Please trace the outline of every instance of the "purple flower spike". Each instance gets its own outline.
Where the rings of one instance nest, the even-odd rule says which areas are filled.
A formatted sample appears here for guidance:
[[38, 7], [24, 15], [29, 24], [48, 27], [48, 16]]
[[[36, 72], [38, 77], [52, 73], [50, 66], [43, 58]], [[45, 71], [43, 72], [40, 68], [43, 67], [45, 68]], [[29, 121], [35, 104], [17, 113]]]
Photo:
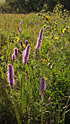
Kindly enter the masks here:
[[20, 35], [21, 33], [21, 29], [19, 29], [18, 25], [17, 28]]
[[23, 21], [22, 19], [20, 22], [21, 27], [22, 27]]
[[14, 77], [14, 70], [12, 64], [8, 64], [7, 69], [7, 76], [10, 87], [13, 88], [15, 84]]
[[29, 40], [25, 40], [25, 43], [27, 47], [28, 41]]
[[43, 37], [43, 29], [42, 27], [39, 33], [38, 39], [37, 40], [37, 44], [35, 50], [36, 48], [36, 52], [40, 49], [42, 37]]
[[12, 54], [11, 58], [12, 56], [12, 63], [13, 65], [15, 58], [16, 60], [15, 54]]
[[30, 45], [29, 43], [26, 47], [26, 48], [23, 52], [23, 66], [26, 64], [29, 58], [30, 50]]
[[45, 77], [43, 77], [42, 76], [40, 85], [41, 93], [43, 93], [46, 88]]
[[21, 34], [21, 30], [22, 29], [18, 30], [19, 34]]
[[42, 27], [39, 33], [39, 39], [41, 40], [43, 36], [43, 29]]
[[19, 27], [17, 26], [18, 31], [19, 31]]
[[20, 42], [21, 46], [23, 49], [23, 44], [21, 39]]
[[14, 50], [14, 54], [18, 57], [18, 49], [16, 47]]

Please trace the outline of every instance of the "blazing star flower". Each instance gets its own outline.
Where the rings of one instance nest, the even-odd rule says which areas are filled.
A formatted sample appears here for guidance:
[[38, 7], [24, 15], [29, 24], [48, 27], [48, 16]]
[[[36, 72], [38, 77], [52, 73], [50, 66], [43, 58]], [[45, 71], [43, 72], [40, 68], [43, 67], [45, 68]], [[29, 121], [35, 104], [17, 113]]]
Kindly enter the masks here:
[[39, 33], [38, 39], [37, 40], [37, 44], [35, 50], [36, 48], [36, 52], [40, 49], [42, 37], [43, 37], [43, 29], [42, 27]]
[[18, 57], [18, 49], [16, 47], [14, 50], [14, 54]]
[[41, 93], [43, 93], [44, 92], [46, 88], [45, 77], [43, 77], [42, 76], [40, 85]]
[[7, 69], [7, 76], [10, 87], [13, 88], [15, 84], [14, 77], [14, 70], [12, 64], [8, 64]]
[[29, 58], [30, 50], [30, 45], [29, 43], [26, 47], [26, 48], [23, 52], [23, 66], [26, 64]]
[[11, 58], [12, 56], [12, 63], [13, 65], [15, 58], [16, 60], [15, 54], [12, 54]]
[[42, 27], [39, 33], [39, 39], [41, 40], [43, 36], [43, 29]]
[[21, 46], [23, 49], [23, 44], [21, 39], [20, 42]]
[[25, 43], [27, 47], [28, 41], [29, 40], [25, 40]]

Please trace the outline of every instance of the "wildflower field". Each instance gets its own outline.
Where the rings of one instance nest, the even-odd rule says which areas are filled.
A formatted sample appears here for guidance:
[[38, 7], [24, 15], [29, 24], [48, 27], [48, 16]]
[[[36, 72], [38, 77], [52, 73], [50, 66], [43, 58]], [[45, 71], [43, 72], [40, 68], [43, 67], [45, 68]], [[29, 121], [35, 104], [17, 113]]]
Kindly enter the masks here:
[[0, 124], [69, 124], [70, 122], [70, 16], [65, 13], [64, 14], [42, 13], [31, 13], [29, 14], [0, 14]]

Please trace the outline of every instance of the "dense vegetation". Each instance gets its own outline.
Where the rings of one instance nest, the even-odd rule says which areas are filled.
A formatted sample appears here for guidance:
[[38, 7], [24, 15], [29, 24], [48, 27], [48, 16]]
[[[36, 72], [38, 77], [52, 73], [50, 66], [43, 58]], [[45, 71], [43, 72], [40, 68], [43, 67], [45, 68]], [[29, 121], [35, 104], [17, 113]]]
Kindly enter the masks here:
[[5, 2], [0, 4], [0, 124], [69, 124], [70, 122], [70, 10], [69, 12], [70, 6], [70, 0], [6, 0]]
[[[40, 124], [69, 124], [70, 120], [70, 23], [70, 19], [68, 11], [65, 8], [62, 12], [61, 10], [62, 6], [56, 6], [56, 7], [53, 11], [55, 12], [53, 13], [49, 12], [45, 13], [37, 13], [39, 14], [32, 13], [24, 15], [22, 14], [0, 14], [0, 22], [1, 20], [0, 27], [0, 124]], [[26, 40], [28, 40], [28, 44], [30, 44], [30, 49], [29, 60], [28, 58], [26, 62], [24, 67], [23, 65], [23, 59], [24, 55], [22, 55], [24, 50], [26, 50]], [[15, 82], [14, 86], [9, 82], [7, 73], [10, 73], [8, 69], [9, 65], [10, 67], [12, 66], [14, 70], [14, 76], [11, 71], [11, 74], [8, 75], [12, 74]], [[39, 36], [41, 32], [39, 31], [43, 29], [43, 36], [41, 40], [41, 45], [37, 51], [36, 50], [37, 38], [41, 38]], [[42, 91], [40, 82], [41, 84], [41, 78], [44, 77], [46, 85], [44, 89], [44, 91]], [[12, 58], [13, 52], [16, 55], [14, 60]], [[16, 47], [18, 50], [17, 54], [14, 52]], [[22, 39], [22, 43], [21, 45], [21, 41]]]
[[0, 5], [0, 10], [1, 12], [16, 13], [28, 13], [33, 11], [34, 12], [39, 12], [44, 9], [46, 11], [53, 11], [54, 7], [58, 4], [64, 5], [63, 6], [63, 8], [65, 8], [69, 10], [70, 10], [70, 0], [6, 0], [6, 2]]

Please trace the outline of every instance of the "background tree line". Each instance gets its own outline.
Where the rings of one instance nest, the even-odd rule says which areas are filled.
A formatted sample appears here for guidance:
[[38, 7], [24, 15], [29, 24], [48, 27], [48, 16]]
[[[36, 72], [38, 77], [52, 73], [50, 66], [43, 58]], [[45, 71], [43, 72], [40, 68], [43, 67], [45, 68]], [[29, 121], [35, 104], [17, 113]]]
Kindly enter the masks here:
[[3, 8], [1, 9], [5, 9], [2, 11], [12, 12], [19, 13], [23, 13], [32, 12], [30, 11], [38, 12], [42, 10], [43, 9], [45, 9], [47, 11], [53, 11], [53, 7], [54, 8], [56, 4], [61, 3], [63, 5], [65, 5], [63, 6], [67, 9], [70, 9], [70, 0], [6, 0], [6, 2]]

